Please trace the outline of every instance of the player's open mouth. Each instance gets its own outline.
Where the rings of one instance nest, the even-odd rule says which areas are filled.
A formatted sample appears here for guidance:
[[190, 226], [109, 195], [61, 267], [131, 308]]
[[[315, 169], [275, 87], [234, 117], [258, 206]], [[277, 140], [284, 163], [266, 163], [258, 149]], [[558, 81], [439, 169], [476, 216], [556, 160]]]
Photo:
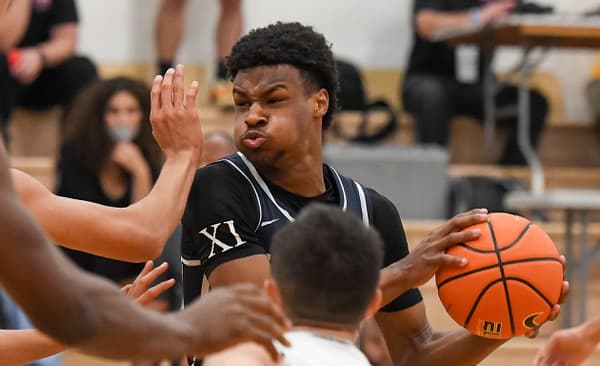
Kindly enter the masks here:
[[258, 148], [263, 145], [263, 144], [266, 140], [266, 137], [262, 133], [255, 131], [248, 131], [244, 136], [243, 142], [246, 147], [254, 149]]

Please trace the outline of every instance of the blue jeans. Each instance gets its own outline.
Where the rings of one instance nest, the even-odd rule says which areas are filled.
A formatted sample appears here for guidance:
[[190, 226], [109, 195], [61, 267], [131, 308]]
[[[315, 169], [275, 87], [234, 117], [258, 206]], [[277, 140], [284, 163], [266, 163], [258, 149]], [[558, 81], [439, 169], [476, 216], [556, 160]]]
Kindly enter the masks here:
[[[4, 329], [31, 329], [33, 326], [28, 318], [12, 300], [4, 290], [0, 286], [0, 326]], [[52, 356], [36, 362], [28, 364], [34, 366], [62, 366], [63, 364], [61, 354]]]

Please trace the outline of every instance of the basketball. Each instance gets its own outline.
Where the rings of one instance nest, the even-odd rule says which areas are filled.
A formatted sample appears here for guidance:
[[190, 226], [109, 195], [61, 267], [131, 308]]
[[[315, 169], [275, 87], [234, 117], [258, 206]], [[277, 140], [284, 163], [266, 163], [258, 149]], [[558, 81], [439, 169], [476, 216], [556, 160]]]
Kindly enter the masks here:
[[491, 213], [487, 222], [469, 227], [463, 230], [481, 229], [481, 234], [478, 239], [452, 247], [446, 253], [466, 258], [469, 264], [462, 268], [442, 268], [435, 274], [439, 297], [450, 316], [460, 325], [476, 335], [487, 338], [506, 339], [524, 334], [544, 322], [550, 314], [553, 306], [559, 301], [563, 278], [563, 269], [556, 246], [544, 231], [523, 217], [505, 213]]

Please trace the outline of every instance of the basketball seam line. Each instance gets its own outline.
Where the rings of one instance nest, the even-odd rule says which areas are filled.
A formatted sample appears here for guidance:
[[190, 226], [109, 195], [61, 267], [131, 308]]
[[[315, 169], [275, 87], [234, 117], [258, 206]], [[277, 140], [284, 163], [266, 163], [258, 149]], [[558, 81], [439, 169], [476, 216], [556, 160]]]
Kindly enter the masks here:
[[[501, 249], [498, 250], [501, 252], [507, 250], [515, 246], [522, 238], [531, 226], [530, 222], [522, 231], [515, 240], [514, 242], [505, 247]], [[485, 254], [495, 253], [497, 251], [495, 250], [490, 250], [488, 251], [475, 248], [465, 244], [466, 243], [459, 243], [461, 244], [457, 244], [457, 245], [474, 252]]]
[[[497, 257], [502, 280], [503, 285], [505, 293], [511, 328], [511, 336], [514, 336], [515, 332], [515, 328], [512, 309], [512, 304], [510, 299], [510, 295], [508, 290], [508, 286], [505, 273], [501, 255], [494, 228], [490, 218], [487, 222], [488, 225]], [[516, 245], [520, 239], [529, 228], [528, 224], [520, 236], [510, 245]]]
[[463, 326], [463, 327], [467, 327], [471, 319], [474, 312], [482, 298], [490, 287], [491, 287], [497, 283], [502, 281], [502, 279], [498, 279], [489, 283], [480, 293], [476, 299], [467, 317]]
[[[475, 310], [478, 306], [482, 298], [491, 287], [497, 283], [503, 281], [502, 279], [498, 279], [491, 282], [483, 289], [481, 291], [475, 301], [475, 302], [468, 315], [463, 326], [466, 328], [470, 322]], [[521, 282], [532, 289], [548, 304], [552, 307], [552, 303], [536, 288], [533, 285], [526, 281], [516, 277], [509, 277], [505, 279], [508, 280]]]
[[531, 288], [533, 290], [552, 308], [553, 307], [553, 303], [540, 291], [530, 283], [527, 281], [517, 277], [507, 277], [507, 280], [515, 281], [520, 282]]
[[[487, 270], [492, 269], [499, 267], [498, 263], [490, 266], [483, 267], [451, 277], [443, 281], [437, 285], [439, 291], [440, 288], [448, 283], [460, 278], [467, 276]], [[552, 257], [540, 257], [538, 258], [532, 258], [516, 260], [506, 262], [502, 263], [506, 266], [517, 264], [530, 262], [534, 262], [551, 261], [560, 263], [559, 259]]]

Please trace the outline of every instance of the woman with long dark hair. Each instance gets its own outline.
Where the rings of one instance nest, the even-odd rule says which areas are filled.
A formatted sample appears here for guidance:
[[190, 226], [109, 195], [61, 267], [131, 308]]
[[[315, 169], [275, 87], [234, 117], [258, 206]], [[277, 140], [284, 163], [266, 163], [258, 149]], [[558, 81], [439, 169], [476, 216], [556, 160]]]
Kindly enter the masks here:
[[[160, 171], [162, 160], [162, 155], [158, 146], [152, 137], [151, 127], [148, 121], [150, 112], [149, 88], [142, 82], [127, 78], [120, 77], [107, 80], [99, 80], [82, 91], [65, 117], [65, 137], [58, 166], [57, 187], [57, 194], [64, 196], [116, 207], [125, 207], [141, 199], [149, 193], [155, 179]], [[111, 260], [72, 250], [65, 251], [83, 268], [119, 282], [127, 280], [141, 269], [139, 265]]]

